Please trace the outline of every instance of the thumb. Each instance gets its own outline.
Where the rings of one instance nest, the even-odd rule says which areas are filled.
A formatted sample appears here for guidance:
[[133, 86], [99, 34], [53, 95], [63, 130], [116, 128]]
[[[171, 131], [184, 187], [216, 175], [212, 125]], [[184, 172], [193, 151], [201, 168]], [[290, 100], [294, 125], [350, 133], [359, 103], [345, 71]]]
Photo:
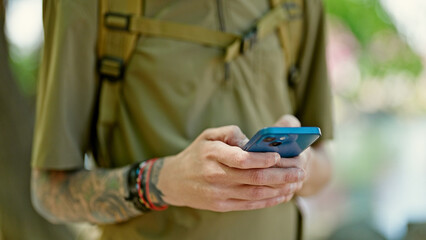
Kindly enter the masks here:
[[218, 128], [214, 128], [205, 130], [203, 134], [204, 139], [212, 141], [221, 141], [229, 145], [234, 146], [242, 147], [249, 141], [245, 134], [244, 134], [238, 126], [230, 125], [232, 126], [226, 126]]
[[274, 126], [279, 127], [300, 127], [301, 125], [300, 121], [294, 116], [289, 114], [282, 116], [274, 125]]

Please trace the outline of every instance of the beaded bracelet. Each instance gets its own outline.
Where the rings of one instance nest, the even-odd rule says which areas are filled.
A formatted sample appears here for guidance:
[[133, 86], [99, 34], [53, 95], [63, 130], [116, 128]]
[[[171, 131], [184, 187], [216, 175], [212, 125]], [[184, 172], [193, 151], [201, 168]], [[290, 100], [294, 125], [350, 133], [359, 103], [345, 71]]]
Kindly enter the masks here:
[[[147, 164], [147, 162], [144, 162], [140, 164], [139, 169], [137, 180], [137, 188], [138, 192], [139, 200], [145, 206], [150, 209], [151, 209], [150, 205], [148, 203], [145, 199], [144, 192], [145, 194], [145, 192], [142, 187], [143, 174], [146, 166]], [[146, 195], [148, 195], [147, 193]]]
[[124, 198], [128, 201], [132, 201], [136, 209], [137, 209], [143, 212], [148, 212], [151, 210], [161, 211], [167, 209], [169, 205], [156, 206], [152, 201], [149, 192], [149, 187], [150, 183], [149, 183], [151, 171], [154, 164], [157, 159], [152, 159], [141, 163], [135, 164], [130, 168], [128, 176], [129, 196], [130, 197]]
[[128, 173], [128, 197], [125, 198], [126, 201], [131, 201], [136, 209], [140, 210], [142, 212], [149, 212], [151, 209], [145, 204], [141, 201], [138, 194], [139, 190], [138, 177], [141, 169], [142, 163], [141, 164], [137, 163], [137, 164], [132, 165]]

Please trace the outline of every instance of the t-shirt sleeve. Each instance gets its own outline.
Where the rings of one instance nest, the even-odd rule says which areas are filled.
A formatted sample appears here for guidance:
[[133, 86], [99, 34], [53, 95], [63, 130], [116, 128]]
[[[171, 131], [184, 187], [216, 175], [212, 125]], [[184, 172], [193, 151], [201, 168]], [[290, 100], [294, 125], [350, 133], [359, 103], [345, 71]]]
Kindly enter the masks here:
[[321, 140], [331, 139], [333, 136], [333, 130], [332, 97], [330, 84], [328, 78], [325, 55], [324, 14], [321, 1], [312, 0], [308, 0], [306, 8], [307, 12], [305, 30], [306, 28], [305, 44], [302, 55], [301, 70], [301, 78], [299, 86], [296, 89], [299, 105], [296, 115], [300, 120], [303, 126], [316, 126], [321, 128], [322, 134]]
[[73, 169], [83, 167], [85, 154], [90, 146], [90, 132], [96, 95], [97, 81], [95, 77], [96, 61], [97, 15], [97, 1], [79, 0], [43, 0], [44, 45], [38, 85], [36, 118], [33, 147], [32, 168], [49, 169]]

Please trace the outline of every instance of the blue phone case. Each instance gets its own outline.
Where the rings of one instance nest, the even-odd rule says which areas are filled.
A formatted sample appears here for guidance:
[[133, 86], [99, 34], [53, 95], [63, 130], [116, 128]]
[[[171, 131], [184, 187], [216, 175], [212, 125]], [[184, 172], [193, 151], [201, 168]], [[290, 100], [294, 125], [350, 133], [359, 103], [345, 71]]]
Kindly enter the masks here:
[[288, 158], [297, 156], [317, 140], [321, 136], [321, 132], [320, 128], [316, 127], [299, 127], [295, 128], [281, 127], [267, 127], [269, 128], [264, 128], [258, 131], [243, 148], [244, 150], [252, 152], [277, 152], [284, 158]]

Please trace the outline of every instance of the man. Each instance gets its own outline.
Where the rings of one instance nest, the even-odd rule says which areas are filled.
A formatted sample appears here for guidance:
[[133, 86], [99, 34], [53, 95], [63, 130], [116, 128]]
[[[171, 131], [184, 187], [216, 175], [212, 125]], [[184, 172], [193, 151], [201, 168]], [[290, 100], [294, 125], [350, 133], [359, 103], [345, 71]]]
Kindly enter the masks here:
[[[295, 76], [293, 66], [287, 67], [292, 57], [280, 42], [278, 31], [273, 31], [255, 42], [249, 51], [243, 51], [231, 61], [223, 61], [223, 50], [177, 39], [142, 35], [136, 44], [117, 93], [117, 108], [114, 113], [115, 122], [107, 135], [97, 135], [99, 145], [91, 137], [96, 128], [93, 123], [97, 118], [100, 82], [95, 81], [98, 9], [96, 0], [45, 0], [44, 5], [45, 45], [39, 88], [36, 129], [33, 156], [33, 202], [40, 213], [52, 222], [91, 222], [99, 225], [102, 239], [296, 239], [299, 235], [298, 211], [293, 197], [314, 194], [326, 184], [330, 175], [330, 165], [324, 142], [331, 137], [330, 92], [325, 71], [321, 3], [316, 0], [308, 0], [296, 6], [304, 13], [287, 19], [296, 23], [288, 25], [292, 46], [300, 46], [298, 64], [301, 76]], [[168, 0], [168, 1], [144, 1], [144, 15], [148, 18], [187, 24], [238, 34], [242, 34], [270, 9], [270, 1]], [[301, 124], [321, 127], [323, 132], [322, 141], [295, 158], [283, 159], [276, 153], [245, 153], [241, 148], [256, 131], [267, 126], [300, 126]], [[84, 155], [93, 152], [99, 167], [93, 170], [84, 169]]]

